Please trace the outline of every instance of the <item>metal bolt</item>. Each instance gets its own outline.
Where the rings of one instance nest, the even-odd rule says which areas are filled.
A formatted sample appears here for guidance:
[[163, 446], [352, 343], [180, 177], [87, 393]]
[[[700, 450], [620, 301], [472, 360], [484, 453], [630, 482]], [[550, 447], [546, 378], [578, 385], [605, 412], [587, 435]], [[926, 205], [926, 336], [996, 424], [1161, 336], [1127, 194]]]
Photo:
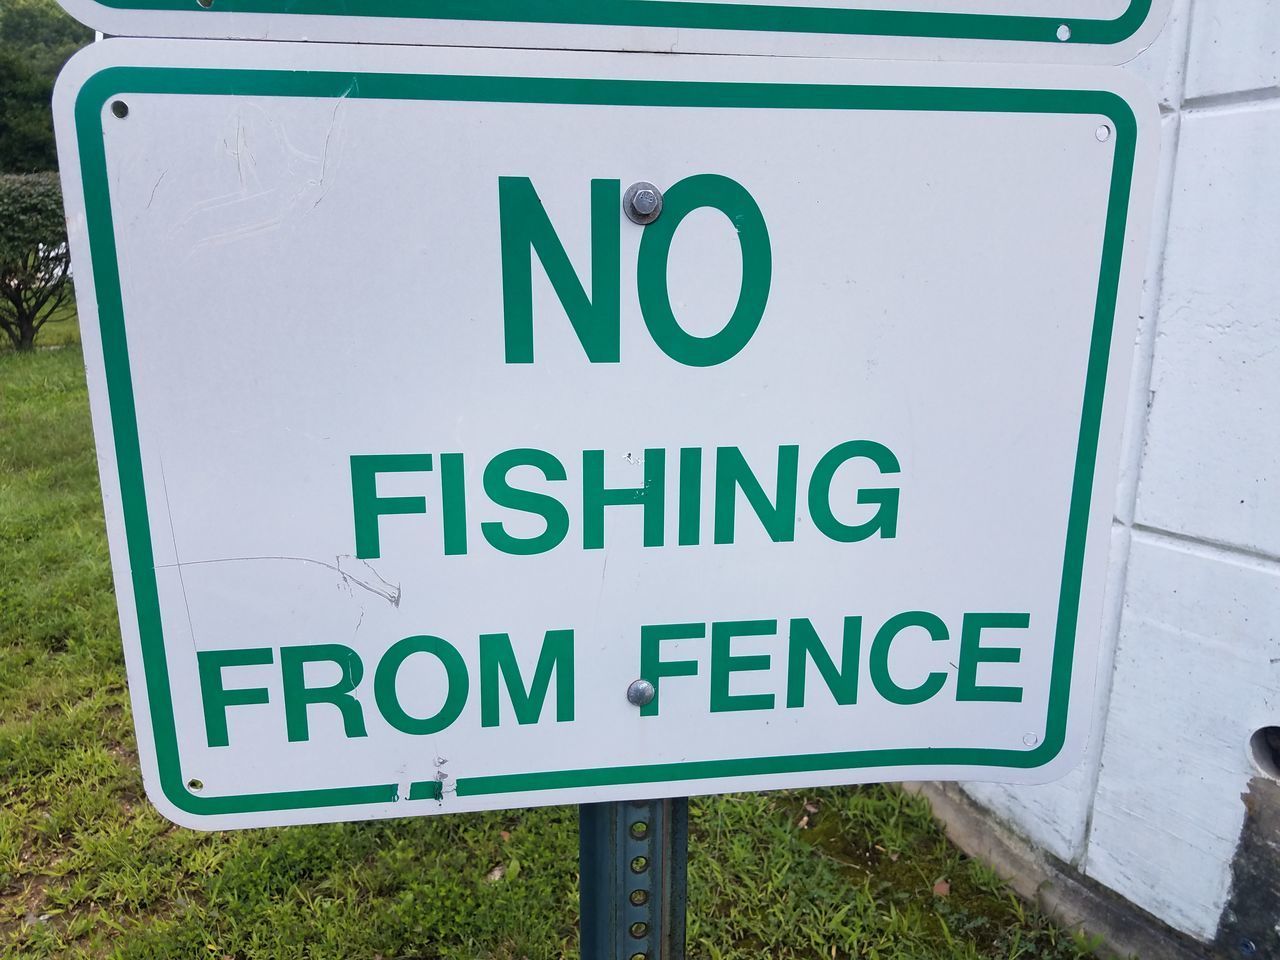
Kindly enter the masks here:
[[637, 191], [632, 198], [632, 206], [635, 211], [643, 216], [649, 215], [657, 208], [658, 202], [656, 191], [645, 188]]
[[652, 702], [656, 694], [656, 690], [651, 682], [643, 679], [637, 679], [630, 684], [627, 691], [627, 699], [633, 705], [642, 707]]
[[657, 219], [661, 212], [663, 199], [661, 191], [651, 183], [641, 181], [630, 186], [624, 194], [623, 203], [624, 212], [631, 221], [640, 225], [646, 225]]

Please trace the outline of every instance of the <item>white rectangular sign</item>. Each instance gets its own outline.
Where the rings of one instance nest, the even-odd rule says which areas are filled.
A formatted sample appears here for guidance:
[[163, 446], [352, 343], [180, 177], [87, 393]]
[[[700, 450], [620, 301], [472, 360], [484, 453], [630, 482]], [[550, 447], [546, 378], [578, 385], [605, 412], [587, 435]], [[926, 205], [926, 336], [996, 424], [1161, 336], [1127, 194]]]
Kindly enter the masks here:
[[[228, 827], [906, 778], [1052, 779], [1078, 762], [1089, 728], [1112, 496], [1154, 161], [1157, 111], [1120, 71], [183, 41], [110, 40], [77, 55], [58, 84], [55, 108], [96, 437], [139, 744], [149, 796], [181, 824]], [[646, 227], [623, 215], [624, 191], [643, 180], [663, 191], [662, 212]], [[658, 698], [638, 708], [626, 696], [637, 677], [654, 684]]]
[[69, 12], [83, 22], [110, 35], [332, 41], [376, 43], [788, 55], [1015, 62], [1117, 64], [1132, 58], [1154, 39], [1168, 16], [1171, 0], [729, 0], [432, 0], [365, 0], [357, 5], [341, 0], [131, 0], [59, 0]]

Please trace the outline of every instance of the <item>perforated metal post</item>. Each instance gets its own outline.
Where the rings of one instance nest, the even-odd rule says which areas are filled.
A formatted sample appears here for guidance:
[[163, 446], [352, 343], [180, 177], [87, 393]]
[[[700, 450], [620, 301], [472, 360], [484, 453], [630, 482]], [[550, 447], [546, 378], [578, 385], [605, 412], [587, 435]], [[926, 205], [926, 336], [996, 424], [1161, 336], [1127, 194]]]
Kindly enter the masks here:
[[684, 960], [688, 831], [688, 800], [682, 798], [583, 805], [579, 807], [580, 845], [580, 931], [582, 960]]

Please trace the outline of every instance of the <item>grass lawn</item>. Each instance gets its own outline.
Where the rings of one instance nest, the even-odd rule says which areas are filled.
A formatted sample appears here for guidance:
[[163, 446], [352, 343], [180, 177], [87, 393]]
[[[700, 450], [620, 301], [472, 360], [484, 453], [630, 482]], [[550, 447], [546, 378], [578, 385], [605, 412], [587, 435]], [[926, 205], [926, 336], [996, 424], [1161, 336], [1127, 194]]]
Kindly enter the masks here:
[[[226, 958], [272, 960], [338, 958], [529, 958], [576, 956], [576, 811], [564, 808], [211, 834], [174, 827], [155, 813], [143, 796], [136, 758], [100, 504], [80, 349], [73, 318], [50, 325], [33, 355], [0, 350], [0, 957]], [[965, 958], [1079, 958], [1092, 956], [1084, 945], [1023, 906], [983, 864], [966, 859], [939, 833], [924, 802], [883, 786], [721, 797], [693, 801], [691, 816], [689, 943], [693, 957], [918, 960]]]

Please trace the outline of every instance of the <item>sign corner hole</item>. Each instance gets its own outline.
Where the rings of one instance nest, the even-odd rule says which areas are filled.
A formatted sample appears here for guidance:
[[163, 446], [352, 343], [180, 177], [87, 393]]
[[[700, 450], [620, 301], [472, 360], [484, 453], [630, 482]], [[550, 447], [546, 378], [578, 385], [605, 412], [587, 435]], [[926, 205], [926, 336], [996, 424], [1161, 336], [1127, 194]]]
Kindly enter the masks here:
[[129, 106], [124, 100], [117, 99], [112, 101], [110, 108], [113, 115], [118, 118], [123, 119], [127, 117], [129, 113]]

